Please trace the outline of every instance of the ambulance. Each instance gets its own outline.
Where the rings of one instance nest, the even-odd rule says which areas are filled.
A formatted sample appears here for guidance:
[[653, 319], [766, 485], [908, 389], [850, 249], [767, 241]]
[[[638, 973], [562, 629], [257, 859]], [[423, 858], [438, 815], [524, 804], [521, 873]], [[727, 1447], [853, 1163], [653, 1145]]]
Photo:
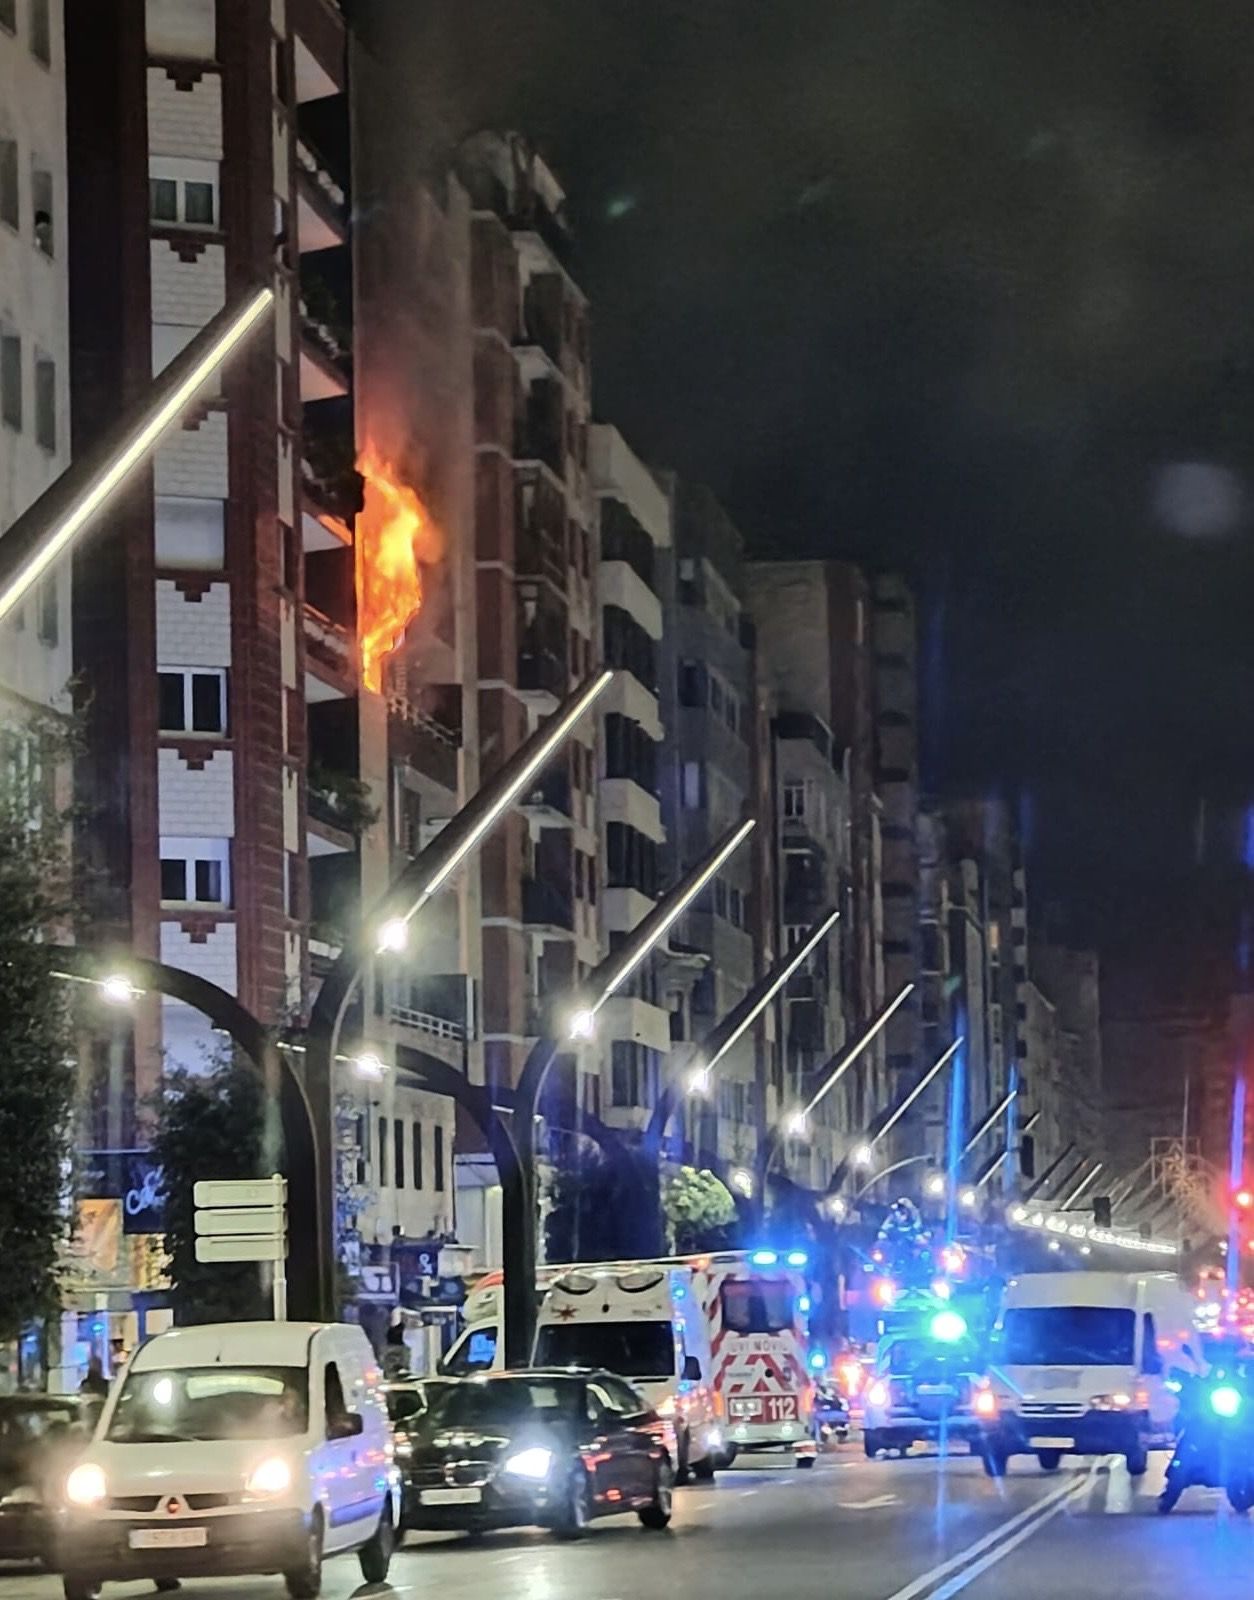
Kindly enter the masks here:
[[[707, 1478], [742, 1451], [786, 1451], [800, 1467], [812, 1467], [817, 1453], [812, 1428], [814, 1385], [807, 1366], [808, 1325], [804, 1251], [761, 1249], [649, 1260], [548, 1266], [538, 1273], [539, 1309], [533, 1359], [536, 1365], [601, 1366], [630, 1379], [662, 1414], [675, 1417], [680, 1453], [677, 1472]], [[479, 1281], [465, 1303], [467, 1326], [446, 1356], [440, 1370], [454, 1376], [500, 1367], [501, 1272], [492, 1272]]]

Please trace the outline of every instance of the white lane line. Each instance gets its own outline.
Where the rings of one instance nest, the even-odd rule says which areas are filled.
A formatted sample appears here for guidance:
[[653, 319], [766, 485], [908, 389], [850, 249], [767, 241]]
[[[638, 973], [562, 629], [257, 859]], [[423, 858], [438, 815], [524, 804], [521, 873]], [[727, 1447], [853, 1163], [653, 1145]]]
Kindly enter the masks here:
[[864, 1510], [879, 1509], [898, 1504], [900, 1497], [890, 1494], [886, 1494], [859, 1501], [840, 1501], [837, 1508], [847, 1510]]
[[[891, 1595], [888, 1600], [914, 1600], [952, 1572], [977, 1558], [991, 1546], [1004, 1539], [1032, 1519], [1038, 1519], [1060, 1507], [1065, 1499], [1088, 1489], [1092, 1473], [1087, 1478], [1064, 1483], [989, 1532], [963, 1550], [934, 1567]], [[1035, 1531], [1035, 1522], [1031, 1522], [1031, 1531]]]
[[[987, 1552], [971, 1566], [957, 1573], [931, 1595], [928, 1600], [948, 1600], [1037, 1532], [1047, 1522], [1051, 1520], [1065, 1508], [1066, 1500], [1065, 1495], [1035, 1520], [1025, 1525], [1010, 1537]], [[1073, 1486], [1071, 1493], [1078, 1498], [1085, 1485]]]
[[1106, 1490], [1104, 1510], [1106, 1514], [1127, 1514], [1133, 1512], [1135, 1493], [1134, 1481], [1128, 1473], [1125, 1458], [1120, 1456], [1112, 1458], [1109, 1468]]

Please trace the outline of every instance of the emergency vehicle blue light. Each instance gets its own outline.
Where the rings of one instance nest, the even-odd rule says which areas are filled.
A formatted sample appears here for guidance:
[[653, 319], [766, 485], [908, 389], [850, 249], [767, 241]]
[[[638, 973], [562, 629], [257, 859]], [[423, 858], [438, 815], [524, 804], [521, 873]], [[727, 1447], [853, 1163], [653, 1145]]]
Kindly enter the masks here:
[[820, 1371], [826, 1367], [826, 1357], [825, 1352], [817, 1349], [811, 1352], [809, 1359], [809, 1365], [813, 1370]]
[[777, 1253], [772, 1250], [760, 1249], [753, 1252], [751, 1256], [751, 1264], [763, 1266], [776, 1264], [778, 1259]]
[[962, 1339], [967, 1334], [967, 1324], [965, 1318], [955, 1310], [945, 1310], [936, 1314], [931, 1321], [930, 1329], [932, 1337], [941, 1342], [954, 1343]]
[[800, 1295], [797, 1301], [797, 1307], [800, 1312], [807, 1313], [811, 1310], [811, 1298], [807, 1295]]
[[807, 1263], [808, 1257], [806, 1252], [801, 1250], [793, 1250], [787, 1253], [786, 1261], [788, 1265], [792, 1267], [804, 1267]]
[[1225, 1418], [1235, 1417], [1242, 1407], [1242, 1397], [1239, 1390], [1230, 1385], [1222, 1385], [1211, 1390], [1210, 1399], [1211, 1409], [1219, 1416]]

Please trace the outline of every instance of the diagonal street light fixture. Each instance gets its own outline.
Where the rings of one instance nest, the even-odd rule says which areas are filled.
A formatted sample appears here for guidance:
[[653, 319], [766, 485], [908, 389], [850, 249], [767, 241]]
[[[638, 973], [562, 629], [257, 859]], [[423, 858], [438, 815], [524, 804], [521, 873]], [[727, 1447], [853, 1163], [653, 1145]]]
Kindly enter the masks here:
[[1104, 1169], [1105, 1163], [1099, 1160], [1092, 1170], [1060, 1205], [1059, 1209], [1064, 1211], [1070, 1209], [1084, 1192], [1088, 1189], [1098, 1176]]
[[1016, 1099], [1019, 1090], [1011, 1089], [985, 1119], [963, 1147], [959, 1159], [966, 1156], [978, 1143]]
[[[1011, 1148], [1004, 1148], [991, 1158], [975, 1180], [975, 1189], [982, 1189], [1007, 1160], [1012, 1153]], [[1029, 1134], [1040, 1119], [1042, 1113], [1038, 1110], [1029, 1117], [1020, 1130], [1020, 1136]]]
[[126, 410], [81, 457], [77, 458], [25, 511], [0, 538], [0, 620], [7, 616], [76, 538], [179, 419], [212, 376], [246, 339], [274, 302], [274, 290], [267, 286], [221, 309], [149, 386], [140, 402]]
[[897, 995], [877, 1016], [844, 1056], [801, 1111], [802, 1118], [807, 1120], [819, 1103], [827, 1096], [866, 1047], [882, 1030], [896, 1010], [903, 1004], [915, 987], [912, 982], [906, 984]]
[[909, 1108], [943, 1069], [965, 1042], [960, 1035], [943, 1053], [895, 1109], [890, 1117], [868, 1142], [871, 1149], [883, 1139]]

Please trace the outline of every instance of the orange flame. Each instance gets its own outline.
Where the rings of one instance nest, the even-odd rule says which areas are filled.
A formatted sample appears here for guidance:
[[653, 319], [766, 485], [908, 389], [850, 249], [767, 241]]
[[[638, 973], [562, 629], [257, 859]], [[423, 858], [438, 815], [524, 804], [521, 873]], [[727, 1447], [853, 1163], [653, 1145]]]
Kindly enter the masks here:
[[442, 540], [418, 496], [374, 446], [367, 444], [361, 451], [356, 465], [364, 480], [363, 507], [355, 522], [357, 609], [362, 681], [374, 693], [382, 693], [385, 661], [400, 644], [423, 603], [423, 566], [441, 560]]

